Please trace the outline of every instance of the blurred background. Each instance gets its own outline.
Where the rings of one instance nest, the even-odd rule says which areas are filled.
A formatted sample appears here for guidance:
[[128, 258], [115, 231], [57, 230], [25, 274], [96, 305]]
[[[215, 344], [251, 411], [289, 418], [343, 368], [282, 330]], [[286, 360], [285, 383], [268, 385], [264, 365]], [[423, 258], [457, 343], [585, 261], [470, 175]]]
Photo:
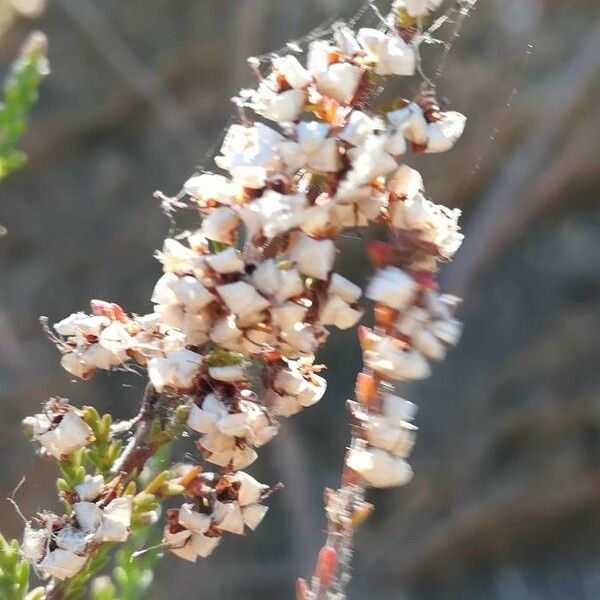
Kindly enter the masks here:
[[[378, 510], [358, 535], [351, 600], [593, 599], [600, 598], [600, 151], [600, 23], [597, 0], [480, 0], [452, 49], [440, 87], [451, 107], [470, 116], [466, 132], [453, 152], [411, 160], [423, 173], [433, 200], [462, 208], [467, 242], [442, 277], [446, 290], [463, 295], [464, 339], [429, 380], [405, 391], [420, 406], [413, 482], [404, 488], [371, 495]], [[134, 415], [143, 380], [131, 375], [99, 375], [89, 383], [73, 383], [58, 365], [58, 356], [38, 327], [39, 314], [54, 320], [86, 307], [91, 297], [119, 302], [129, 311], [145, 313], [160, 266], [151, 258], [170, 226], [151, 195], [157, 189], [173, 194], [198, 165], [209, 165], [210, 151], [231, 113], [229, 99], [248, 78], [244, 57], [278, 48], [334, 17], [352, 16], [361, 0], [48, 0], [0, 0], [0, 74], [4, 72], [28, 32], [36, 27], [48, 34], [51, 75], [44, 83], [24, 145], [30, 163], [0, 184], [0, 221], [10, 232], [0, 240], [0, 498], [9, 495], [24, 473], [27, 478], [17, 497], [24, 514], [55, 505], [55, 465], [35, 459], [32, 446], [21, 436], [19, 421], [53, 393], [127, 417]], [[225, 543], [210, 560], [191, 565], [168, 555], [160, 564], [154, 598], [178, 600], [291, 599], [294, 577], [309, 574], [323, 538], [322, 486], [336, 486], [348, 433], [344, 408], [359, 363], [354, 331], [333, 334], [321, 359], [329, 364], [329, 390], [321, 403], [284, 424], [281, 435], [263, 451], [251, 471], [265, 481], [284, 481], [287, 487], [272, 499], [270, 516], [256, 534]], [[341, 271], [363, 283], [370, 272], [359, 234], [344, 238]], [[8, 535], [20, 535], [21, 522], [7, 502], [0, 511], [0, 529]], [[434, 62], [440, 49], [426, 50]]]

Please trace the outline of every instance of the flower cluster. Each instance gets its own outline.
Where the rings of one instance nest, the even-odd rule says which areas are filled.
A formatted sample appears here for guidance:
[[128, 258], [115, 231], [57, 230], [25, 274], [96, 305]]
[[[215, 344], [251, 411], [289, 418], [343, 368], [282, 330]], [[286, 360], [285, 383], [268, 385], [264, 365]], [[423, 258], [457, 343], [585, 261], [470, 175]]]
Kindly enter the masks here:
[[[118, 304], [93, 299], [90, 314], [78, 312], [55, 324], [52, 338], [63, 355], [61, 364], [71, 375], [88, 380], [97, 370], [146, 369], [149, 381], [148, 394], [137, 418], [123, 428], [103, 428], [104, 443], [138, 423], [139, 428], [106, 476], [93, 474], [68, 491], [69, 515], [60, 517], [43, 513], [36, 527], [27, 527], [23, 552], [44, 574], [67, 579], [83, 568], [91, 551], [103, 542], [126, 540], [135, 506], [181, 493], [187, 501], [168, 512], [163, 543], [177, 555], [192, 561], [212, 554], [225, 532], [243, 534], [245, 526], [255, 530], [268, 509], [262, 504], [271, 491], [243, 471], [257, 459], [257, 450], [278, 434], [280, 417], [289, 417], [321, 400], [327, 386], [314, 357], [328, 337], [330, 328], [346, 329], [356, 326], [363, 316], [362, 289], [335, 270], [338, 237], [347, 229], [377, 223], [388, 226], [392, 242], [370, 244], [368, 253], [377, 270], [364, 295], [375, 307], [375, 327], [359, 329], [365, 369], [357, 378], [356, 399], [351, 405], [356, 434], [346, 460], [347, 478], [384, 488], [408, 482], [412, 472], [406, 460], [414, 442], [413, 405], [394, 394], [394, 383], [428, 377], [431, 361], [441, 360], [460, 335], [460, 323], [453, 317], [458, 299], [440, 293], [435, 278], [440, 263], [451, 259], [463, 240], [457, 223], [459, 212], [434, 203], [426, 195], [421, 175], [405, 163], [412, 154], [448, 151], [463, 133], [465, 116], [438, 108], [432, 89], [421, 88], [415, 98], [396, 102], [392, 111], [374, 107], [377, 92], [390, 76], [412, 76], [419, 62], [418, 37], [405, 30], [403, 19], [415, 23], [439, 4], [438, 0], [396, 2], [387, 27], [380, 29], [335, 26], [330, 38], [310, 42], [305, 62], [292, 55], [271, 56], [266, 64], [251, 60], [259, 79], [256, 90], [242, 90], [235, 100], [244, 119], [229, 128], [215, 162], [220, 172], [200, 172], [186, 181], [177, 199], [195, 208], [202, 219], [196, 229], [165, 239], [156, 256], [164, 269], [151, 294], [152, 313], [128, 316]], [[98, 433], [69, 405], [55, 400], [25, 425], [47, 453], [62, 461], [94, 440]], [[198, 435], [196, 445], [203, 459], [221, 470], [215, 474], [187, 467], [178, 479], [160, 479], [135, 496], [135, 479], [151, 454], [186, 428]], [[175, 422], [166, 427], [165, 414], [176, 414]], [[262, 119], [249, 119], [249, 110]]]
[[164, 535], [166, 546], [177, 556], [193, 562], [199, 557], [205, 558], [210, 555], [219, 544], [224, 533], [243, 535], [245, 526], [252, 530], [256, 529], [263, 519], [268, 509], [261, 501], [270, 493], [269, 488], [243, 471], [232, 473], [226, 473], [220, 476], [213, 473], [202, 473], [189, 482], [187, 489], [192, 501], [183, 504], [180, 508], [169, 510]]
[[71, 578], [83, 568], [93, 550], [100, 544], [110, 542], [125, 542], [129, 536], [132, 517], [132, 498], [128, 496], [115, 497], [115, 490], [105, 485], [102, 475], [88, 478], [74, 489], [72, 515], [62, 517], [49, 513], [42, 513], [36, 520], [35, 527], [30, 521], [26, 526], [21, 551], [23, 557], [33, 564], [42, 575], [55, 577], [60, 580]]

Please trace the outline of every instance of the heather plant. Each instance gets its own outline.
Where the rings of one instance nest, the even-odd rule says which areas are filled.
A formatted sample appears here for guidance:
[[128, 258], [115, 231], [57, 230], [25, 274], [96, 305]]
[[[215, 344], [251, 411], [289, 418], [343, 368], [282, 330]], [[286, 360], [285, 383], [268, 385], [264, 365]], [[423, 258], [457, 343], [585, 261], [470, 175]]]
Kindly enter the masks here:
[[[60, 352], [62, 367], [73, 376], [87, 381], [99, 371], [132, 370], [146, 374], [148, 380], [136, 417], [116, 423], [111, 416], [54, 396], [23, 423], [42, 457], [56, 460], [60, 474], [57, 484], [63, 512], [44, 511], [28, 519], [19, 551], [13, 543], [2, 546], [3, 584], [16, 598], [75, 599], [89, 591], [96, 600], [145, 597], [159, 552], [168, 551], [189, 562], [209, 557], [224, 540], [257, 528], [268, 512], [268, 498], [281, 486], [261, 483], [245, 471], [258, 459], [258, 450], [277, 435], [280, 422], [317, 403], [325, 393], [324, 365], [315, 364], [315, 355], [326, 342], [330, 328], [351, 329], [363, 318], [362, 288], [335, 271], [338, 239], [348, 229], [380, 224], [388, 228], [390, 240], [368, 243], [366, 250], [376, 270], [364, 294], [374, 307], [374, 325], [358, 329], [364, 367], [357, 377], [355, 398], [347, 403], [353, 436], [344, 458], [341, 487], [325, 491], [328, 537], [317, 559], [314, 576], [296, 581], [297, 600], [343, 600], [349, 578], [354, 530], [373, 510], [365, 498], [368, 487], [388, 488], [406, 484], [413, 474], [407, 460], [415, 440], [415, 406], [398, 394], [400, 383], [424, 379], [459, 339], [461, 326], [454, 315], [459, 299], [440, 292], [436, 277], [440, 264], [451, 260], [463, 240], [458, 225], [459, 213], [429, 200], [421, 175], [406, 163], [414, 153], [436, 154], [450, 150], [465, 129], [465, 116], [439, 107], [435, 83], [424, 75], [419, 50], [445, 20], [465, 14], [471, 2], [460, 2], [448, 12], [436, 17], [440, 0], [396, 0], [385, 18], [369, 3], [377, 27], [354, 28], [341, 22], [310, 41], [306, 53], [293, 44], [287, 51], [249, 60], [259, 84], [253, 89], [243, 89], [235, 99], [240, 122], [230, 125], [215, 161], [219, 172], [202, 171], [187, 180], [176, 198], [157, 194], [168, 213], [192, 207], [202, 219], [197, 230], [180, 231], [165, 240], [156, 255], [164, 270], [152, 293], [153, 312], [145, 315], [129, 314], [115, 302], [92, 300], [90, 312], [77, 312], [51, 326], [43, 319], [45, 331]], [[186, 431], [196, 437], [197, 460], [164, 459]], [[47, 582], [43, 588], [27, 591], [28, 564]], [[414, 91], [410, 99], [385, 93], [399, 82]], [[116, 550], [111, 575], [96, 576], [104, 571]], [[152, 537], [161, 522], [162, 536], [158, 543]]]
[[48, 64], [46, 56], [46, 38], [41, 32], [34, 32], [29, 37], [21, 49], [17, 58], [13, 64], [4, 86], [3, 95], [0, 99], [0, 180], [23, 165], [26, 160], [25, 154], [18, 148], [18, 144], [27, 126], [27, 121], [30, 110], [37, 100], [39, 87], [42, 80], [48, 73]]

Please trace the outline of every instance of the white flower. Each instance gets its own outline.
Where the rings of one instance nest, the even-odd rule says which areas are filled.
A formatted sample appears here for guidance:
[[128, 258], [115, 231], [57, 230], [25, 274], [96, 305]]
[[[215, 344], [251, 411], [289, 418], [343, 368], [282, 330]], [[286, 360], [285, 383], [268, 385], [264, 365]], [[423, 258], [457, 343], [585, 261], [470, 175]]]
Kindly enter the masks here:
[[172, 306], [181, 306], [188, 310], [193, 311], [202, 309], [215, 299], [213, 295], [194, 277], [187, 275], [181, 277], [173, 273], [165, 273], [158, 281], [154, 289], [152, 296], [152, 302], [159, 305]]
[[273, 68], [284, 77], [289, 85], [295, 89], [303, 89], [313, 80], [310, 74], [294, 56], [288, 55], [287, 56], [277, 57], [272, 61]]
[[269, 399], [274, 414], [287, 417], [297, 413], [303, 408], [311, 406], [319, 401], [326, 391], [326, 383], [325, 379], [315, 374], [306, 375], [290, 362], [288, 368], [279, 368], [273, 380], [273, 389], [269, 395]]
[[183, 504], [179, 510], [178, 520], [179, 524], [194, 533], [205, 533], [210, 528], [212, 519], [210, 514], [206, 514], [193, 510], [193, 504]]
[[362, 293], [361, 288], [346, 278], [337, 273], [332, 273], [328, 291], [331, 294], [338, 295], [347, 302], [351, 304], [358, 301]]
[[416, 196], [418, 192], [424, 190], [423, 178], [419, 172], [405, 164], [402, 164], [391, 177], [388, 181], [387, 186], [388, 191], [393, 194], [398, 198], [405, 200], [411, 200]]
[[254, 530], [259, 526], [268, 511], [268, 507], [264, 505], [258, 504], [252, 504], [242, 508], [242, 517], [245, 524], [247, 526], [251, 529]]
[[293, 194], [285, 195], [269, 189], [261, 198], [240, 208], [240, 214], [247, 228], [249, 237], [255, 237], [261, 229], [266, 238], [272, 238], [281, 233], [297, 227], [302, 223], [307, 202], [306, 196], [302, 194]]
[[367, 53], [367, 59], [375, 64], [374, 72], [380, 75], [410, 75], [414, 74], [416, 61], [414, 50], [399, 37], [390, 35], [376, 29], [364, 28], [359, 30], [357, 37], [358, 41]]
[[213, 510], [213, 517], [217, 526], [221, 530], [240, 535], [244, 534], [244, 522], [241, 509], [237, 502], [223, 503], [216, 500]]
[[202, 272], [204, 267], [204, 259], [200, 256], [191, 248], [172, 238], [166, 238], [163, 243], [162, 250], [156, 253], [157, 258], [163, 265], [163, 271], [181, 274], [191, 272]]
[[295, 262], [300, 273], [316, 279], [325, 280], [327, 279], [332, 269], [336, 254], [336, 250], [334, 242], [329, 239], [317, 240], [310, 237], [303, 233], [300, 233], [292, 237], [289, 248], [289, 256]]
[[197, 201], [206, 203], [210, 202], [214, 202], [218, 204], [230, 205], [237, 194], [237, 190], [230, 180], [221, 175], [209, 173], [205, 173], [191, 177], [186, 181], [183, 188], [186, 193], [191, 196]]
[[431, 370], [429, 364], [422, 354], [414, 349], [409, 347], [403, 348], [397, 346], [391, 338], [385, 337], [380, 337], [375, 343], [373, 348], [369, 349], [364, 352], [364, 361], [366, 365], [373, 369], [386, 378], [401, 381], [426, 379], [430, 374]]
[[235, 315], [229, 315], [217, 321], [210, 331], [210, 339], [217, 344], [225, 344], [239, 339], [243, 332], [237, 327]]
[[308, 310], [308, 307], [295, 302], [288, 301], [281, 305], [280, 306], [272, 307], [270, 311], [273, 324], [283, 329], [287, 329], [293, 327], [298, 323], [302, 323]]
[[259, 502], [262, 496], [268, 488], [268, 486], [259, 482], [248, 474], [242, 471], [237, 472], [226, 477], [232, 482], [236, 482], [240, 484], [237, 500], [241, 507], [244, 507], [251, 504], [255, 504]]
[[280, 143], [278, 147], [281, 156], [286, 165], [293, 171], [305, 168], [319, 172], [337, 172], [340, 167], [339, 155], [335, 138], [328, 136], [329, 128], [327, 124], [316, 121], [299, 123], [296, 129], [297, 135], [297, 142], [287, 140]]
[[61, 366], [70, 374], [81, 379], [86, 380], [90, 378], [96, 370], [94, 366], [88, 363], [80, 356], [73, 351], [62, 356], [61, 361]]
[[195, 534], [191, 536], [192, 547], [197, 556], [204, 558], [209, 557], [219, 544], [222, 538], [213, 536], [209, 537], [202, 534]]
[[23, 539], [20, 549], [21, 556], [32, 564], [38, 564], [43, 558], [46, 552], [48, 543], [49, 533], [46, 529], [34, 529], [29, 522], [26, 522]]
[[201, 408], [196, 403], [192, 403], [188, 417], [187, 422], [188, 427], [199, 433], [208, 433], [216, 431], [216, 424], [218, 420], [227, 413], [227, 409], [215, 394], [209, 394], [204, 397]]
[[233, 383], [247, 380], [243, 365], [231, 365], [229, 366], [217, 366], [209, 367], [209, 374], [214, 380]]
[[428, 123], [421, 108], [414, 102], [401, 109], [387, 113], [388, 119], [392, 125], [402, 132], [405, 138], [418, 146], [424, 147], [425, 152], [431, 153], [447, 151], [453, 147], [455, 143], [462, 134], [466, 123], [466, 117], [460, 113], [454, 111], [442, 112], [437, 112], [434, 120]]
[[402, 458], [396, 457], [385, 451], [378, 448], [369, 448], [367, 449], [351, 449], [348, 454], [346, 464], [352, 469], [358, 473], [370, 484], [375, 487], [384, 488], [405, 485], [412, 477], [412, 470], [409, 464]]
[[234, 283], [222, 285], [217, 287], [217, 292], [229, 310], [239, 317], [262, 311], [270, 306], [270, 302], [259, 293], [254, 286], [242, 281], [239, 281]]
[[385, 129], [383, 122], [380, 118], [374, 117], [364, 112], [355, 109], [350, 115], [344, 129], [340, 132], [339, 137], [343, 140], [354, 146], [358, 146], [365, 142], [365, 140], [377, 131], [381, 131]]
[[414, 102], [403, 108], [387, 113], [387, 117], [391, 124], [402, 132], [405, 138], [420, 146], [426, 145], [428, 138], [428, 125], [421, 108]]
[[244, 269], [244, 263], [240, 253], [235, 247], [230, 247], [225, 250], [206, 257], [206, 261], [212, 269], [221, 274], [241, 273]]
[[278, 143], [284, 140], [282, 135], [262, 123], [256, 123], [251, 127], [235, 124], [230, 127], [221, 148], [221, 155], [215, 158], [216, 164], [221, 168], [231, 172], [240, 167], [258, 167], [270, 172], [280, 171], [281, 163], [277, 150]]
[[280, 263], [273, 259], [270, 259], [259, 264], [252, 276], [253, 283], [260, 292], [281, 302], [293, 297], [301, 294], [304, 290], [303, 282], [298, 272], [295, 268], [290, 268], [290, 264]]
[[404, 7], [410, 16], [415, 17], [422, 17], [426, 16], [431, 12], [437, 9], [442, 4], [443, 0], [397, 0], [394, 4], [394, 8], [397, 9]]
[[121, 542], [126, 541], [129, 535], [129, 529], [131, 525], [132, 511], [132, 501], [131, 497], [120, 497], [114, 499], [103, 509], [101, 522], [94, 534], [94, 540], [97, 542]]
[[61, 580], [72, 578], [82, 569], [87, 561], [88, 556], [80, 556], [72, 552], [57, 548], [47, 554], [44, 559], [40, 562], [38, 566], [41, 572], [47, 577], [51, 576]]
[[105, 487], [103, 475], [91, 476], [87, 475], [83, 483], [75, 486], [75, 490], [78, 496], [80, 501], [94, 501], [98, 497]]
[[81, 530], [86, 533], [93, 533], [99, 526], [102, 520], [102, 510], [99, 506], [92, 502], [86, 501], [75, 502], [73, 506], [74, 514], [78, 525]]
[[109, 318], [105, 316], [93, 315], [88, 315], [85, 313], [80, 312], [73, 314], [54, 325], [55, 331], [62, 336], [75, 336], [79, 335], [86, 336], [98, 336], [102, 328], [108, 326], [111, 322]]
[[466, 123], [466, 116], [456, 111], [440, 112], [440, 119], [428, 124], [428, 141], [426, 151], [428, 153], [444, 152], [451, 149], [463, 133]]
[[396, 310], [399, 310], [407, 306], [413, 298], [418, 288], [418, 284], [412, 277], [402, 270], [395, 267], [389, 266], [382, 270], [378, 270], [375, 276], [371, 281], [366, 292], [366, 296], [372, 300], [382, 303]]
[[269, 119], [279, 123], [293, 122], [299, 118], [303, 110], [306, 99], [306, 93], [299, 89], [291, 89], [278, 92], [272, 89], [272, 82], [268, 80], [264, 80], [260, 85], [256, 93], [253, 98], [251, 107], [259, 114]]
[[57, 458], [61, 459], [75, 451], [87, 446], [93, 440], [93, 433], [91, 429], [84, 420], [72, 411], [68, 411], [62, 418], [58, 424], [53, 428], [37, 437], [40, 444], [45, 448], [48, 453]]
[[317, 90], [323, 95], [331, 98], [342, 104], [350, 104], [354, 98], [364, 75], [364, 70], [360, 67], [347, 63], [334, 63], [325, 70], [314, 73]]
[[383, 393], [383, 414], [389, 419], [396, 422], [409, 421], [414, 419], [418, 407], [413, 403], [391, 393]]
[[323, 325], [334, 325], [340, 329], [347, 329], [354, 326], [362, 317], [364, 311], [361, 309], [356, 309], [350, 306], [342, 297], [335, 295], [329, 295], [328, 299], [321, 309], [320, 314], [320, 319]]
[[445, 259], [449, 259], [453, 256], [460, 246], [464, 237], [459, 231], [458, 220], [462, 212], [458, 209], [450, 209], [442, 205], [437, 205], [426, 199], [421, 193], [417, 193], [411, 198], [393, 203], [390, 211], [390, 215], [393, 227], [412, 232], [417, 232], [420, 239], [435, 246], [439, 254]]
[[396, 169], [397, 165], [396, 160], [386, 151], [386, 144], [388, 140], [388, 136], [384, 134], [380, 135], [373, 135], [367, 138], [360, 146], [353, 148], [348, 151], [348, 155], [352, 162], [352, 168], [341, 185], [341, 191], [352, 190], [371, 181], [376, 178], [388, 174]]
[[370, 415], [363, 424], [363, 428], [366, 434], [369, 443], [376, 447], [389, 452], [398, 457], [406, 458], [410, 453], [414, 445], [416, 427], [409, 423], [393, 421], [385, 416], [377, 415]]
[[165, 388], [169, 388], [181, 391], [186, 390], [191, 388], [199, 371], [199, 368], [202, 363], [202, 356], [189, 350], [181, 350], [168, 353], [163, 357], [159, 357], [153, 358], [148, 361], [148, 374], [151, 382], [158, 392], [162, 392]]
[[232, 209], [223, 205], [213, 211], [203, 220], [201, 230], [203, 235], [210, 240], [228, 244], [232, 244], [235, 238], [235, 233], [239, 224], [239, 218], [236, 212]]

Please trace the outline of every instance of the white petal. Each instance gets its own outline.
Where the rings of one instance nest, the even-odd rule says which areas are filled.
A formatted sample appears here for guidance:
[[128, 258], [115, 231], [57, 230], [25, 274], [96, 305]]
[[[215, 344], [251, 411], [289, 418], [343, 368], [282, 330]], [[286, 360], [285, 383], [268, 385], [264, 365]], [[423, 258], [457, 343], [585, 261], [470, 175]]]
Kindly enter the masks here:
[[210, 515], [201, 513], [193, 510], [193, 504], [183, 504], [180, 508], [178, 522], [181, 525], [194, 533], [204, 533], [210, 528], [212, 519]]
[[334, 325], [341, 329], [347, 329], [354, 326], [362, 317], [363, 311], [354, 309], [344, 300], [339, 296], [333, 295], [329, 295], [327, 301], [322, 308], [320, 312], [320, 319], [323, 325]]
[[105, 487], [103, 475], [91, 476], [88, 475], [82, 484], [75, 486], [75, 490], [78, 496], [81, 501], [93, 501], [98, 497]]
[[343, 104], [347, 104], [351, 102], [355, 95], [364, 73], [363, 69], [357, 66], [347, 63], [334, 63], [325, 72], [316, 73], [315, 77], [317, 88], [320, 93], [333, 99]]
[[334, 242], [330, 239], [318, 240], [312, 238], [302, 233], [294, 237], [291, 242], [289, 250], [290, 258], [296, 262], [299, 271], [308, 276], [323, 280], [327, 279], [332, 269], [336, 254], [336, 250]]
[[77, 554], [84, 554], [89, 542], [88, 536], [82, 531], [70, 525], [65, 525], [54, 537], [57, 546], [62, 549]]
[[200, 366], [202, 362], [202, 357], [197, 353], [187, 350], [183, 350], [169, 353], [164, 357], [151, 358], [148, 362], [148, 374], [151, 381], [155, 388], [160, 392], [165, 388], [171, 388], [179, 390], [185, 390], [191, 388]]
[[268, 507], [260, 504], [252, 504], [247, 506], [242, 509], [242, 513], [244, 522], [250, 529], [255, 530], [260, 524], [268, 511]]
[[282, 74], [285, 78], [287, 82], [292, 88], [299, 89], [305, 88], [312, 80], [310, 73], [303, 67], [296, 57], [289, 55], [286, 56], [278, 57], [273, 60], [273, 65], [274, 69]]
[[226, 243], [232, 243], [234, 238], [235, 232], [239, 223], [239, 218], [233, 209], [223, 206], [216, 209], [205, 218], [202, 224], [202, 232], [208, 239], [219, 242]]
[[442, 113], [442, 118], [438, 121], [429, 123], [427, 128], [428, 138], [426, 153], [443, 152], [451, 149], [462, 134], [464, 130], [466, 122], [466, 117], [458, 112], [451, 111]]
[[244, 271], [244, 263], [238, 250], [233, 247], [230, 247], [225, 250], [216, 254], [211, 255], [206, 258], [206, 261], [210, 266], [212, 268], [219, 273], [224, 274], [239, 273]]
[[214, 380], [232, 383], [246, 380], [247, 378], [242, 365], [232, 365], [228, 366], [219, 366], [209, 367], [209, 374]]
[[237, 502], [225, 503], [216, 501], [213, 510], [213, 516], [219, 529], [235, 534], [242, 535], [244, 531], [244, 523], [240, 506]]
[[239, 316], [262, 311], [270, 305], [269, 301], [258, 293], [256, 289], [251, 285], [242, 281], [234, 283], [218, 286], [217, 291], [230, 311]]
[[191, 546], [197, 555], [203, 558], [209, 557], [219, 544], [222, 538], [220, 537], [209, 537], [202, 534], [193, 534], [191, 540]]
[[367, 482], [376, 487], [384, 488], [398, 486], [406, 484], [412, 477], [412, 470], [406, 461], [401, 458], [395, 457], [383, 450], [376, 448], [361, 450], [350, 450], [347, 460], [347, 465], [364, 477]]
[[214, 201], [220, 204], [231, 204], [235, 195], [235, 188], [228, 179], [221, 175], [209, 173], [204, 173], [193, 177], [187, 180], [184, 185], [184, 189], [185, 193], [201, 201]]
[[77, 574], [84, 566], [87, 561], [87, 556], [80, 556], [72, 552], [57, 548], [47, 554], [43, 561], [39, 564], [39, 568], [45, 576], [52, 576], [62, 580], [71, 578]]
[[95, 504], [91, 502], [76, 502], [73, 506], [75, 516], [80, 529], [85, 532], [88, 533], [95, 531], [100, 524], [102, 519], [102, 510]]
[[283, 305], [271, 308], [271, 314], [273, 323], [278, 327], [285, 329], [292, 327], [298, 323], [304, 321], [304, 318], [309, 308], [294, 302], [285, 302]]
[[398, 310], [405, 307], [412, 299], [417, 290], [418, 286], [417, 282], [409, 275], [400, 269], [390, 266], [378, 271], [376, 275], [371, 281], [366, 292], [366, 296], [372, 300], [382, 303], [394, 309]]
[[400, 198], [411, 200], [424, 188], [423, 178], [419, 172], [405, 164], [402, 164], [388, 181], [387, 189]]
[[47, 530], [43, 529], [35, 529], [30, 526], [29, 523], [26, 523], [23, 539], [20, 549], [21, 556], [31, 563], [36, 564], [40, 562], [45, 555], [49, 534]]
[[241, 507], [244, 507], [250, 504], [257, 503], [268, 488], [268, 486], [261, 483], [251, 476], [243, 471], [239, 471], [229, 477], [230, 481], [240, 483], [240, 487], [238, 491], [238, 502]]

